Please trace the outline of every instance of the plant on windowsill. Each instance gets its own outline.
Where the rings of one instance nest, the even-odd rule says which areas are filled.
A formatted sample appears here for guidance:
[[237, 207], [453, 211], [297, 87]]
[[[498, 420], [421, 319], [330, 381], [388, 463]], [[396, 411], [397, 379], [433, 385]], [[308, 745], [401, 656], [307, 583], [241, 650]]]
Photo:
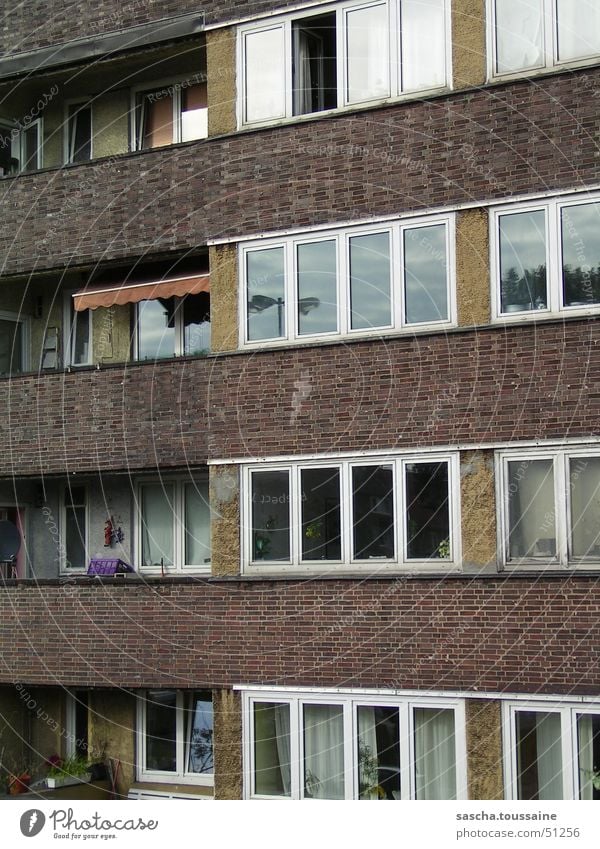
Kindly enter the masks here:
[[448, 559], [450, 556], [450, 546], [449, 539], [444, 539], [439, 543], [438, 548], [438, 557], [442, 559]]
[[358, 752], [359, 768], [359, 798], [365, 800], [374, 800], [385, 799], [385, 793], [379, 782], [379, 772], [377, 759], [372, 754], [370, 746], [363, 744], [359, 742]]
[[54, 754], [48, 761], [50, 765], [47, 776], [47, 785], [49, 789], [56, 789], [60, 787], [89, 782], [91, 778], [90, 766], [87, 760], [80, 756], [74, 756], [63, 760]]
[[[257, 531], [254, 536], [254, 557], [256, 560], [265, 559], [269, 553], [272, 541], [272, 537], [271, 533], [261, 533]], [[274, 516], [270, 516], [265, 523], [265, 530], [270, 531], [274, 529], [276, 524]]]

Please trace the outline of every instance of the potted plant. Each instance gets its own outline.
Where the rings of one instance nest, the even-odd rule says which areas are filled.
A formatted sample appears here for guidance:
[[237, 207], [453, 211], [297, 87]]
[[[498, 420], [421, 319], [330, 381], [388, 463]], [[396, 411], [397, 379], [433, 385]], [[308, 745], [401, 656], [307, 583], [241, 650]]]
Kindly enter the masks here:
[[74, 756], [63, 760], [53, 755], [48, 761], [50, 765], [46, 781], [49, 789], [56, 789], [60, 787], [89, 782], [91, 778], [90, 766], [85, 758], [78, 756]]

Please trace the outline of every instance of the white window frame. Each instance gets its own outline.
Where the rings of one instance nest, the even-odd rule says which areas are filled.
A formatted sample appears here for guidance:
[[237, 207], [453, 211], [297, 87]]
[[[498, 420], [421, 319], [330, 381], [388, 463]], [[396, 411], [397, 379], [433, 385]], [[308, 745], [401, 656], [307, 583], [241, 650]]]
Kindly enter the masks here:
[[531, 700], [515, 702], [505, 701], [502, 705], [504, 783], [506, 800], [518, 800], [518, 780], [516, 714], [522, 712], [557, 713], [561, 718], [561, 732], [563, 800], [579, 800], [579, 785], [577, 719], [578, 715], [593, 714], [600, 715], [600, 702], [596, 705], [587, 703], [575, 704], [575, 703], [546, 700], [540, 701]]
[[[570, 195], [527, 202], [503, 205], [489, 210], [490, 249], [492, 321], [496, 323], [511, 323], [570, 315], [579, 316], [596, 315], [600, 310], [600, 303], [589, 306], [569, 306], [564, 304], [561, 223], [561, 213], [563, 209], [596, 203], [600, 204], [600, 193]], [[544, 210], [546, 223], [546, 271], [548, 304], [547, 308], [503, 314], [501, 304], [500, 231], [500, 217], [509, 214], [525, 213]]]
[[[402, 0], [348, 0], [342, 3], [332, 3], [253, 22], [239, 27], [237, 31], [237, 58], [238, 80], [237, 115], [238, 127], [260, 126], [321, 116], [342, 110], [369, 108], [376, 104], [424, 96], [452, 89], [451, 0], [444, 0], [444, 51], [445, 81], [441, 86], [404, 90], [401, 75], [400, 25]], [[331, 109], [297, 115], [293, 115], [292, 78], [292, 23], [304, 19], [332, 13], [336, 13], [336, 55], [337, 105]], [[346, 19], [349, 12], [365, 9], [373, 6], [385, 6], [387, 10], [389, 42], [389, 78], [390, 94], [383, 97], [379, 96], [359, 102], [349, 102], [347, 98], [348, 69], [346, 43]], [[245, 40], [247, 35], [273, 29], [282, 29], [284, 38], [284, 64], [285, 106], [283, 116], [249, 122], [246, 118], [246, 105], [245, 101], [246, 83]]]
[[[498, 530], [498, 550], [501, 554], [500, 561], [504, 570], [558, 570], [567, 568], [571, 570], [587, 570], [600, 568], [600, 558], [573, 558], [570, 553], [571, 527], [571, 517], [569, 464], [583, 458], [600, 458], [599, 446], [591, 446], [587, 449], [583, 448], [545, 450], [541, 449], [498, 451], [495, 458], [496, 502], [498, 506], [497, 524]], [[535, 460], [552, 460], [554, 476], [554, 506], [556, 537], [556, 556], [547, 559], [527, 557], [511, 560], [509, 554], [509, 530], [510, 526], [509, 505], [508, 462], [531, 461]]]
[[93, 101], [88, 98], [70, 98], [65, 101], [63, 124], [64, 128], [63, 139], [63, 160], [64, 164], [84, 164], [82, 163], [75, 163], [72, 159], [70, 121], [69, 109], [73, 106], [90, 109], [90, 159], [85, 161], [91, 161], [94, 157], [94, 135], [93, 130], [94, 114]]
[[[322, 704], [343, 707], [345, 800], [358, 799], [358, 770], [355, 766], [355, 750], [357, 735], [357, 707], [363, 706], [399, 708], [400, 741], [401, 800], [415, 799], [416, 788], [414, 761], [414, 710], [420, 708], [439, 710], [450, 709], [454, 711], [455, 762], [457, 800], [467, 799], [467, 773], [465, 703], [463, 699], [439, 696], [370, 695], [364, 690], [353, 690], [350, 694], [323, 690], [300, 691], [244, 689], [242, 693], [242, 727], [244, 771], [244, 799], [303, 799], [303, 760], [302, 707], [308, 704]], [[256, 703], [273, 703], [290, 704], [290, 736], [291, 792], [289, 797], [257, 795], [254, 791], [254, 731], [253, 710]]]
[[[187, 762], [188, 747], [187, 732], [185, 725], [186, 719], [185, 701], [186, 697], [193, 698], [195, 693], [206, 691], [210, 692], [210, 688], [200, 688], [193, 690], [185, 691], [173, 688], [164, 689], [176, 689], [176, 756], [177, 770], [173, 772], [146, 769], [146, 697], [148, 690], [144, 690], [136, 699], [137, 705], [136, 744], [136, 768], [137, 780], [141, 782], [151, 782], [171, 784], [191, 784], [212, 787], [214, 783], [214, 773], [199, 774], [187, 772], [185, 766]], [[214, 762], [214, 730], [213, 732], [213, 764]], [[213, 724], [214, 722], [214, 697], [213, 699]]]
[[[444, 214], [414, 217], [392, 222], [317, 231], [280, 238], [255, 240], [239, 245], [239, 284], [241, 295], [239, 302], [240, 348], [262, 348], [265, 344], [284, 346], [292, 343], [310, 343], [316, 340], [331, 340], [364, 337], [379, 337], [383, 334], [410, 333], [431, 329], [446, 329], [457, 325], [456, 285], [456, 215], [452, 211]], [[421, 322], [408, 322], [405, 318], [404, 237], [406, 231], [444, 225], [446, 237], [446, 273], [448, 318]], [[350, 297], [350, 240], [357, 236], [375, 235], [389, 232], [390, 246], [390, 306], [391, 322], [387, 325], [370, 328], [352, 328]], [[296, 284], [297, 280], [297, 248], [302, 245], [334, 240], [336, 247], [337, 285], [337, 331], [299, 334]], [[284, 312], [286, 333], [282, 336], [252, 341], [248, 337], [248, 301], [247, 258], [250, 253], [274, 248], [282, 248], [284, 257]]]
[[174, 489], [173, 540], [173, 566], [164, 566], [164, 574], [211, 574], [211, 562], [200, 565], [188, 565], [184, 563], [185, 555], [186, 530], [185, 521], [185, 486], [199, 481], [208, 482], [208, 475], [199, 474], [192, 477], [178, 477], [146, 478], [138, 480], [136, 490], [136, 500], [134, 514], [137, 572], [161, 575], [161, 566], [145, 566], [142, 561], [143, 543], [142, 537], [144, 526], [142, 514], [142, 491], [144, 486], [153, 485], [167, 486], [172, 485]]
[[[64, 484], [60, 489], [60, 509], [59, 513], [60, 541], [59, 559], [60, 567], [59, 571], [61, 575], [85, 574], [88, 568], [90, 557], [90, 506], [89, 487], [85, 484], [75, 483], [71, 486]], [[85, 563], [83, 568], [67, 566], [66, 519], [66, 497], [68, 492], [76, 488], [80, 488], [84, 490], [85, 505], [76, 505], [83, 506], [85, 510], [85, 538], [84, 542], [85, 552]]]
[[[14, 141], [15, 156], [19, 162], [19, 168], [18, 173], [32, 173], [37, 170], [40, 170], [43, 166], [43, 149], [44, 145], [43, 126], [43, 117], [39, 117], [28, 123], [26, 127], [22, 127]], [[25, 132], [35, 126], [37, 127], [38, 143], [36, 154], [36, 163], [35, 168], [30, 171], [24, 171], [25, 156], [24, 152], [25, 144]]]
[[77, 363], [73, 362], [73, 350], [74, 340], [72, 332], [72, 323], [78, 314], [75, 310], [74, 305], [73, 296], [78, 290], [69, 290], [64, 292], [63, 297], [63, 365], [67, 368], [78, 368], [91, 365], [93, 361], [93, 310], [86, 310], [89, 314], [88, 345], [88, 356], [85, 362]]
[[543, 5], [542, 20], [542, 42], [543, 62], [537, 67], [501, 73], [497, 71], [498, 61], [496, 30], [496, 0], [486, 0], [487, 4], [486, 14], [487, 24], [486, 30], [487, 54], [487, 67], [488, 81], [520, 78], [573, 68], [597, 64], [600, 60], [600, 54], [592, 54], [578, 59], [559, 61], [557, 54], [558, 48], [558, 19], [555, 14], [556, 8], [556, 0], [542, 0]]
[[[457, 453], [436, 453], [354, 458], [341, 460], [322, 457], [316, 460], [281, 463], [243, 464], [242, 471], [241, 521], [243, 530], [241, 572], [247, 574], [294, 574], [334, 572], [365, 574], [384, 572], [455, 572], [461, 570], [460, 493], [459, 458]], [[449, 529], [450, 556], [446, 558], [410, 559], [406, 556], [407, 529], [407, 514], [405, 502], [405, 469], [408, 464], [446, 462], [448, 467]], [[353, 543], [352, 494], [352, 467], [359, 467], [392, 465], [393, 482], [395, 559], [380, 558], [358, 559], [352, 556]], [[300, 496], [301, 469], [338, 468], [340, 475], [341, 560], [337, 561], [303, 561], [301, 556], [302, 500]], [[252, 494], [252, 474], [266, 471], [288, 471], [290, 483], [290, 559], [286, 561], [271, 561], [253, 560]]]
[[30, 360], [29, 356], [30, 346], [30, 321], [29, 317], [22, 314], [6, 310], [0, 310], [0, 320], [8, 321], [21, 325], [21, 356], [22, 366], [20, 371], [14, 374], [19, 374], [27, 372], [30, 367]]
[[[191, 82], [192, 77], [179, 75], [176, 77], [172, 77], [135, 86], [131, 89], [130, 112], [130, 150], [148, 152], [157, 148], [144, 148], [138, 146], [137, 108], [136, 109], [137, 97], [141, 93], [166, 92], [172, 95], [173, 131], [173, 136], [171, 144], [182, 144], [182, 124], [181, 120], [183, 99], [181, 94], [185, 89], [194, 85], [206, 84], [206, 74], [204, 79], [195, 79]], [[206, 139], [208, 135], [191, 141], [198, 141]]]

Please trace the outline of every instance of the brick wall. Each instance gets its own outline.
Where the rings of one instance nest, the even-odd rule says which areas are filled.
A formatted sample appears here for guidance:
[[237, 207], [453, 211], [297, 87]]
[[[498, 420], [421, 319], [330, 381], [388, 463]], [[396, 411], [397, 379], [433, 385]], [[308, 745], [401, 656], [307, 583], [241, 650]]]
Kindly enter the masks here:
[[58, 673], [63, 686], [230, 686], [237, 683], [328, 686], [363, 686], [597, 694], [600, 680], [596, 639], [600, 591], [597, 577], [536, 575], [518, 578], [474, 578], [369, 580], [211, 581], [132, 583], [110, 582], [68, 586], [24, 584], [0, 588], [0, 682], [51, 683]]
[[214, 139], [208, 141], [0, 181], [0, 209], [3, 225], [0, 241], [0, 268], [6, 274], [141, 254], [205, 243], [207, 239], [355, 219], [536, 191], [581, 187], [600, 181], [600, 159], [597, 141], [600, 130], [600, 116], [592, 92], [600, 87], [600, 68], [538, 79], [534, 85], [526, 81], [451, 96]]

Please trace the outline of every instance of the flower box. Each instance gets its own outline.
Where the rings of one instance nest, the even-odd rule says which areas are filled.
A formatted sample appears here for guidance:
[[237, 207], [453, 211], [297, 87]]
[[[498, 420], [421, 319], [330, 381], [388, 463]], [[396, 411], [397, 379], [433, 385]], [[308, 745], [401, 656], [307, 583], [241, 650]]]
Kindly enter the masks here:
[[74, 776], [68, 775], [53, 777], [47, 777], [46, 781], [49, 789], [56, 789], [67, 786], [74, 785], [81, 783], [88, 783], [91, 779], [91, 773], [88, 772], [79, 776]]

